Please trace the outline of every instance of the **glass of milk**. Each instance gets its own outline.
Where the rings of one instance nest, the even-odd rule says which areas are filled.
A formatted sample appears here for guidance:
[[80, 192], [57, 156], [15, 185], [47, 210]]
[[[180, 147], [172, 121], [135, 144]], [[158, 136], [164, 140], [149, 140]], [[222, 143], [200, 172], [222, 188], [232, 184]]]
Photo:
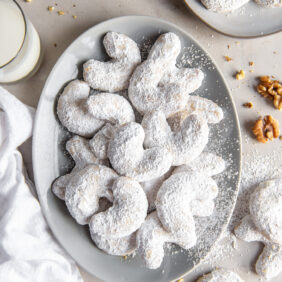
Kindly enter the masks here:
[[0, 0], [0, 83], [11, 83], [19, 81], [32, 75], [36, 72], [39, 67], [41, 60], [41, 47], [39, 35], [30, 21], [25, 16], [22, 10], [15, 0]]

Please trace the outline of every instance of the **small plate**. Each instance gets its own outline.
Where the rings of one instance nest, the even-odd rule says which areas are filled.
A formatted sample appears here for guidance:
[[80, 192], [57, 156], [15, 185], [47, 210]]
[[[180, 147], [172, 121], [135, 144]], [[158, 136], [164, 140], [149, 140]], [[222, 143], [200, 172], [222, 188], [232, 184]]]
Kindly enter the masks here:
[[278, 8], [264, 8], [251, 1], [232, 13], [215, 13], [211, 11], [207, 10], [200, 0], [183, 0], [186, 4], [196, 16], [209, 26], [217, 31], [229, 36], [246, 38], [263, 36], [271, 34], [282, 31], [282, 7]]
[[[188, 34], [174, 25], [155, 18], [140, 16], [129, 16], [109, 20], [92, 27], [76, 39], [61, 56], [48, 77], [40, 99], [36, 117], [33, 139], [33, 166], [36, 186], [44, 214], [55, 236], [68, 253], [85, 269], [95, 276], [105, 281], [130, 281], [141, 282], [170, 281], [182, 276], [193, 269], [208, 252], [228, 222], [236, 200], [240, 173], [241, 154], [239, 125], [233, 102], [222, 75], [206, 53]], [[125, 260], [121, 257], [112, 256], [108, 255], [96, 248], [89, 235], [88, 227], [76, 224], [66, 209], [65, 204], [53, 195], [50, 188], [55, 178], [67, 172], [70, 168], [70, 163], [64, 148], [65, 142], [70, 136], [59, 124], [55, 113], [56, 99], [66, 83], [73, 79], [81, 76], [81, 64], [90, 58], [107, 59], [102, 45], [102, 39], [107, 31], [114, 31], [127, 34], [142, 46], [143, 56], [145, 48], [161, 34], [170, 31], [174, 32], [180, 37], [183, 49], [179, 62], [188, 66], [200, 67], [206, 75], [203, 85], [195, 94], [209, 98], [216, 102], [224, 109], [225, 119], [220, 123], [211, 127], [210, 140], [208, 147], [226, 160], [228, 164], [226, 171], [216, 178], [219, 185], [219, 194], [216, 200], [214, 213], [211, 217], [203, 218], [196, 218], [198, 241], [197, 245], [188, 251], [184, 251], [176, 246], [172, 247], [173, 251], [168, 250], [163, 263], [159, 269], [151, 270], [142, 267], [140, 258], [136, 256]]]

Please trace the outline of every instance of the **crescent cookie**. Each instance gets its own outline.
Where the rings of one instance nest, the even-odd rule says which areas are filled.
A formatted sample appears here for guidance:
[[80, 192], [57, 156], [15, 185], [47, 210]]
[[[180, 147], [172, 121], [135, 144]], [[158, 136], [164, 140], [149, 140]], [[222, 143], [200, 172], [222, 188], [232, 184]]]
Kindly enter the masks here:
[[185, 172], [174, 174], [165, 181], [159, 189], [155, 203], [159, 218], [166, 230], [174, 234], [189, 234], [193, 239], [190, 244], [192, 245], [196, 243], [195, 223], [193, 216], [208, 216], [212, 214], [214, 206], [213, 199], [217, 196], [218, 190], [217, 185], [213, 179], [193, 171], [189, 172]]
[[158, 217], [157, 212], [151, 212], [147, 217], [145, 221], [138, 230], [136, 239], [137, 245], [137, 251], [144, 263], [147, 268], [154, 269], [158, 268], [161, 264], [163, 260], [164, 254], [164, 245], [166, 242], [170, 243], [174, 243], [185, 249], [188, 249], [193, 246], [188, 242], [193, 242], [192, 238], [189, 239], [175, 236], [174, 234], [166, 231], [163, 227]]
[[168, 123], [173, 131], [177, 131], [180, 129], [183, 122], [189, 115], [194, 114], [201, 114], [206, 119], [207, 123], [215, 124], [221, 121], [223, 117], [223, 112], [221, 108], [215, 103], [212, 101], [208, 99], [197, 96], [190, 96], [188, 101], [184, 109], [171, 116], [167, 119]]
[[90, 221], [89, 226], [91, 232], [105, 238], [116, 239], [130, 235], [138, 229], [144, 221], [147, 214], [148, 204], [146, 196], [142, 188], [138, 182], [126, 177], [118, 177], [112, 186], [113, 198], [113, 206], [104, 212], [93, 215]]
[[70, 132], [86, 137], [92, 137], [99, 128], [103, 126], [104, 121], [99, 120], [94, 118], [88, 111], [86, 105], [86, 101], [89, 95], [90, 89], [87, 83], [78, 80], [74, 80], [65, 87], [63, 92], [60, 96], [58, 100], [57, 109], [57, 114], [60, 121], [63, 126], [67, 128]]
[[99, 93], [90, 96], [87, 100], [87, 108], [89, 112], [95, 119], [99, 120], [113, 124], [121, 125], [130, 122], [135, 121], [135, 116], [132, 108], [128, 101], [123, 97], [119, 95], [115, 94], [107, 93]]
[[201, 85], [204, 75], [200, 69], [176, 68], [176, 60], [180, 52], [181, 47], [180, 38], [175, 34], [170, 32], [160, 35], [151, 49], [147, 59], [137, 67], [131, 77], [128, 92], [129, 99], [137, 110], [143, 115], [156, 109], [160, 109], [164, 111], [165, 115], [168, 116], [177, 112], [185, 107], [190, 93], [194, 92]]
[[55, 180], [52, 186], [52, 190], [55, 195], [62, 200], [66, 199], [65, 198], [65, 189], [68, 183], [71, 178], [75, 173], [89, 164], [98, 164], [105, 165], [108, 161], [98, 159], [95, 155], [91, 152], [89, 144], [89, 140], [79, 136], [75, 136], [67, 141], [66, 146], [66, 150], [68, 151], [75, 163], [75, 167], [72, 169], [71, 173], [61, 176]]
[[121, 175], [131, 177], [137, 181], [144, 182], [161, 176], [167, 172], [171, 166], [172, 159], [172, 155], [166, 148], [157, 146], [144, 150], [143, 143], [145, 136], [144, 131], [141, 125], [137, 123], [131, 122], [120, 127], [116, 132], [113, 138], [110, 140], [108, 148], [108, 157], [113, 168]]
[[272, 7], [270, 8], [278, 7], [282, 7], [282, 0], [254, 0], [256, 3], [264, 7]]
[[256, 264], [256, 272], [261, 276], [267, 279], [270, 279], [276, 276], [281, 272], [282, 266], [282, 241], [281, 232], [282, 226], [281, 222], [282, 184], [282, 179], [274, 179], [261, 183], [251, 195], [249, 206], [250, 211], [250, 215], [245, 216], [239, 225], [234, 230], [235, 235], [240, 239], [247, 242], [258, 241], [262, 242], [265, 245], [263, 251], [258, 258]]
[[99, 198], [106, 198], [112, 202], [113, 200], [111, 189], [113, 182], [118, 176], [113, 170], [105, 166], [97, 165], [92, 165], [87, 166], [79, 171], [71, 178], [66, 187], [65, 198], [65, 202], [68, 209], [72, 217], [81, 225], [88, 224], [90, 219], [92, 215], [98, 211], [99, 207]]
[[133, 252], [136, 248], [136, 232], [127, 236], [119, 238], [109, 238], [103, 237], [91, 232], [91, 228], [90, 231], [91, 237], [94, 242], [98, 248], [111, 255], [122, 256], [127, 255]]
[[195, 115], [193, 114], [187, 117], [183, 122], [180, 129], [175, 132], [172, 131], [166, 119], [165, 114], [161, 111], [155, 111], [144, 116], [142, 123], [145, 133], [145, 137], [144, 144], [147, 149], [156, 146], [162, 146], [172, 153], [173, 159], [172, 165], [176, 166], [184, 164], [189, 162], [196, 158], [203, 150], [208, 142], [209, 129], [206, 120], [200, 115]]
[[231, 12], [239, 8], [249, 2], [251, 0], [201, 0], [202, 3], [208, 10], [219, 13], [230, 12]]
[[123, 90], [128, 88], [129, 79], [136, 66], [141, 62], [141, 58], [140, 51], [136, 43], [131, 39], [127, 36], [123, 34], [115, 32], [108, 32], [105, 36], [103, 40], [103, 44], [107, 53], [111, 58], [111, 60], [107, 62], [103, 62], [92, 59], [86, 62], [83, 66], [83, 76], [85, 81], [89, 83], [92, 88], [97, 90], [109, 92], [115, 92]]
[[204, 275], [197, 280], [197, 282], [244, 282], [237, 274], [227, 269], [219, 268], [218, 268], [209, 273], [205, 275]]

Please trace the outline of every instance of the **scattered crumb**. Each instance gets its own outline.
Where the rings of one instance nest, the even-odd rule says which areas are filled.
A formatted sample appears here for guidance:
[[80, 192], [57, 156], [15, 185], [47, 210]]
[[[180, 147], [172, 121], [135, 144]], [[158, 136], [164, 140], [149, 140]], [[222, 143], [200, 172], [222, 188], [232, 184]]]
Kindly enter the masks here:
[[54, 6], [48, 6], [48, 11], [53, 11], [54, 10]]
[[184, 282], [184, 278], [181, 278], [176, 281], [177, 282]]
[[224, 56], [225, 60], [228, 62], [234, 60], [232, 58], [228, 56]]
[[243, 104], [244, 107], [249, 108], [253, 108], [253, 104], [251, 102], [247, 102]]
[[281, 140], [282, 142], [282, 134], [279, 138], [279, 140]]
[[77, 16], [75, 15], [71, 16], [74, 18], [72, 19], [77, 19]]
[[250, 61], [249, 64], [249, 66], [254, 66], [254, 62], [252, 61]]
[[227, 49], [230, 49], [230, 45], [227, 45]]
[[30, 3], [33, 1], [31, 0], [25, 0], [25, 2]]
[[245, 78], [245, 74], [244, 70], [239, 70], [241, 71], [237, 72], [235, 76], [237, 80], [241, 80]]
[[274, 50], [273, 54], [277, 54], [276, 50], [275, 52]]
[[60, 11], [62, 10], [58, 11], [58, 15], [61, 16], [65, 14], [64, 11]]
[[74, 5], [73, 3], [73, 7], [76, 7], [75, 3]]
[[235, 44], [238, 45], [241, 43], [239, 41], [235, 41]]
[[126, 255], [124, 255], [123, 258], [125, 260], [127, 260], [128, 256]]
[[252, 73], [255, 71], [253, 70], [248, 71], [251, 73]]
[[57, 47], [57, 43], [52, 44], [55, 46], [53, 47]]

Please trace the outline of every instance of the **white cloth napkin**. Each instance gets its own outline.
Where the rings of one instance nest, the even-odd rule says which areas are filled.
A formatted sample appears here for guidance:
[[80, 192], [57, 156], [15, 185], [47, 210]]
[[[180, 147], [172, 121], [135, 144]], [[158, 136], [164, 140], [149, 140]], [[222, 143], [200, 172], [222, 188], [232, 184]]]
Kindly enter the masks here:
[[31, 136], [34, 110], [26, 106], [0, 86], [0, 282], [70, 282], [82, 281], [80, 274], [74, 262], [61, 248], [55, 240], [48, 227], [42, 214], [39, 202], [32, 191], [34, 189], [33, 185], [26, 176], [21, 154], [16, 148]]

